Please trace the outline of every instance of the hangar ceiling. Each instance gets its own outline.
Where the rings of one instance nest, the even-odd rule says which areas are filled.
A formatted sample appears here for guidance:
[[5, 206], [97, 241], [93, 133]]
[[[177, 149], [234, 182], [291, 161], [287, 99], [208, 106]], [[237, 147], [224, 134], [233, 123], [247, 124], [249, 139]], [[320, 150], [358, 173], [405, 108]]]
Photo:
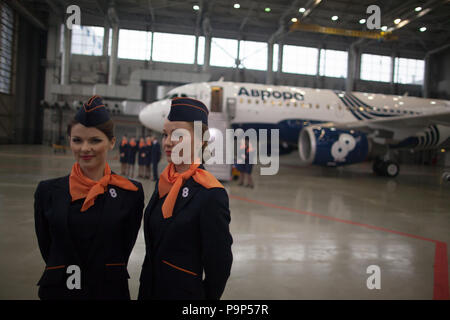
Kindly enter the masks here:
[[[79, 5], [82, 12], [82, 24], [104, 26], [105, 17], [117, 16], [121, 28], [167, 32], [204, 35], [205, 21], [209, 20], [212, 36], [236, 38], [259, 41], [266, 41], [279, 30], [283, 30], [282, 37], [286, 43], [323, 44], [337, 49], [347, 47], [358, 39], [351, 37], [300, 31], [288, 32], [293, 18], [297, 18], [301, 22], [320, 26], [362, 31], [367, 30], [366, 26], [359, 23], [360, 19], [367, 18], [366, 10], [369, 5], [376, 3], [381, 8], [381, 25], [395, 28], [394, 19], [411, 20], [408, 24], [393, 32], [399, 39], [394, 41], [364, 40], [366, 45], [371, 45], [391, 50], [400, 50], [404, 49], [420, 52], [426, 52], [450, 42], [450, 0], [432, 0], [428, 1], [408, 0], [404, 1], [384, 0], [379, 1], [365, 0], [284, 0], [271, 1], [240, 0], [199, 0], [195, 1], [177, 0], [77, 0], [73, 1], [61, 0], [21, 0], [24, 6], [42, 17], [46, 12], [64, 17], [65, 8], [73, 3]], [[424, 33], [418, 30], [422, 27], [428, 28]], [[414, 10], [421, 6], [421, 13]], [[332, 20], [331, 16], [337, 16], [337, 20]], [[300, 12], [299, 8], [305, 8], [304, 12]], [[424, 15], [417, 18], [419, 13]]]

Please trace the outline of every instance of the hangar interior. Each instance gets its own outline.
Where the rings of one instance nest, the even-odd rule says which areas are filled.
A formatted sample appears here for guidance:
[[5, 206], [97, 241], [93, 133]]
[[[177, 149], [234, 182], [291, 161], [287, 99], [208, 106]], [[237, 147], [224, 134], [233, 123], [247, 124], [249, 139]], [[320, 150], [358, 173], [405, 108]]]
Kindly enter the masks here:
[[[150, 131], [139, 123], [138, 113], [146, 104], [160, 99], [171, 89], [186, 83], [223, 80], [227, 81], [363, 92], [450, 100], [450, 2], [442, 0], [375, 1], [381, 10], [381, 31], [377, 37], [367, 26], [370, 15], [366, 10], [374, 1], [336, 0], [244, 1], [214, 0], [93, 0], [0, 0], [0, 218], [1, 250], [9, 263], [0, 265], [2, 279], [0, 299], [35, 299], [37, 290], [35, 284], [43, 267], [33, 230], [33, 193], [38, 181], [67, 174], [73, 160], [70, 153], [54, 153], [54, 145], [67, 145], [65, 129], [69, 120], [84, 101], [94, 94], [103, 96], [117, 126], [117, 137], [125, 133], [140, 136]], [[419, 299], [448, 298], [448, 253], [443, 249], [449, 240], [450, 220], [448, 186], [440, 177], [450, 163], [450, 152], [443, 146], [434, 149], [406, 151], [401, 154], [402, 174], [393, 181], [372, 177], [367, 163], [335, 170], [299, 167], [294, 154], [281, 157], [280, 173], [275, 176], [255, 176], [256, 189], [243, 192], [239, 185], [227, 184], [232, 214], [234, 266], [223, 299]], [[129, 264], [131, 298], [136, 297], [144, 243], [141, 231]], [[368, 265], [379, 265], [383, 271], [382, 290], [368, 290], [365, 284]], [[80, 8], [81, 23], [66, 27], [73, 11], [67, 10], [72, 4]], [[143, 181], [147, 203], [155, 182]], [[113, 169], [118, 167], [117, 154], [112, 154]]]

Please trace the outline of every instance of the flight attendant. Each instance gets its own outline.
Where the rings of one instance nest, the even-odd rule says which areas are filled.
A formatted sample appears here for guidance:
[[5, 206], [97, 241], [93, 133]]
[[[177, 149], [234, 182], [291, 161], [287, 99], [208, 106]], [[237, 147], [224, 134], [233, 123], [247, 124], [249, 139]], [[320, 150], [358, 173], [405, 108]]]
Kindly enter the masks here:
[[40, 299], [122, 299], [129, 300], [127, 263], [140, 227], [144, 202], [143, 186], [138, 182], [129, 180], [112, 172], [107, 161], [108, 152], [112, 150], [115, 144], [114, 125], [100, 97], [94, 96], [78, 111], [67, 130], [70, 140], [70, 144], [75, 160], [69, 175], [40, 182], [35, 193], [34, 213], [36, 234], [40, 250], [46, 267], [38, 283]]
[[151, 162], [153, 173], [153, 181], [156, 181], [158, 178], [158, 164], [161, 158], [161, 148], [159, 143], [156, 137], [153, 137], [152, 143]]
[[147, 146], [145, 142], [144, 137], [141, 137], [139, 142], [138, 151], [138, 177], [140, 178], [144, 178], [145, 176], [145, 170], [147, 151]]
[[151, 177], [151, 172], [150, 168], [151, 164], [151, 158], [152, 152], [151, 154], [152, 148], [152, 141], [150, 136], [147, 136], [146, 139], [146, 145], [147, 145], [146, 150], [146, 154], [145, 173], [145, 177], [146, 179], [150, 179]]
[[[155, 186], [155, 190], [144, 214], [144, 231], [146, 246], [146, 254], [141, 273], [138, 300], [151, 299], [208, 299], [215, 300], [220, 299], [229, 276], [232, 263], [232, 237], [229, 230], [230, 216], [228, 195], [221, 183], [199, 163], [193, 162], [195, 152], [191, 152], [192, 159], [177, 165], [173, 161], [172, 149], [185, 138], [193, 151], [194, 139], [199, 139], [202, 145], [202, 137], [194, 137], [194, 121], [202, 121], [203, 132], [207, 131], [208, 110], [202, 102], [188, 98], [172, 99], [171, 109], [163, 129], [163, 147], [169, 164], [164, 170]], [[186, 129], [191, 134], [173, 142], [171, 136], [176, 129]], [[201, 159], [200, 151], [197, 155]]]
[[120, 144], [119, 149], [121, 168], [121, 175], [126, 175], [127, 171], [127, 163], [128, 145], [128, 140], [126, 135], [125, 134], [122, 138], [121, 145]]
[[134, 168], [136, 160], [136, 154], [138, 150], [138, 147], [136, 141], [134, 137], [133, 136], [130, 140], [129, 145], [127, 158], [128, 162], [128, 172], [127, 176], [131, 178], [135, 177], [134, 176]]
[[[242, 154], [244, 164], [239, 164], [238, 166], [240, 173], [240, 179], [238, 184], [242, 186], [244, 183], [246, 176], [248, 181], [245, 187], [254, 188], [253, 180], [251, 175], [252, 173], [253, 164], [250, 163], [250, 158], [252, 158], [254, 154], [255, 151], [249, 139], [249, 137], [245, 137], [245, 141], [244, 139], [241, 144], [240, 149], [244, 151], [243, 156]], [[253, 154], [252, 156], [250, 155]]]

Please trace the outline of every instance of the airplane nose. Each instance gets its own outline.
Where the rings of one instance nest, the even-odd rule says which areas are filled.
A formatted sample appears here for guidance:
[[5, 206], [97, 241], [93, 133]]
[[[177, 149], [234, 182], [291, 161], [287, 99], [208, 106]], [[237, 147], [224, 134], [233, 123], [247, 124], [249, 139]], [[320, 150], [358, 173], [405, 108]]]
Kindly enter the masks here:
[[147, 127], [153, 130], [157, 131], [162, 132], [163, 125], [166, 117], [168, 113], [170, 105], [170, 100], [163, 100], [161, 101], [153, 102], [145, 107], [139, 114], [139, 119], [142, 124]]

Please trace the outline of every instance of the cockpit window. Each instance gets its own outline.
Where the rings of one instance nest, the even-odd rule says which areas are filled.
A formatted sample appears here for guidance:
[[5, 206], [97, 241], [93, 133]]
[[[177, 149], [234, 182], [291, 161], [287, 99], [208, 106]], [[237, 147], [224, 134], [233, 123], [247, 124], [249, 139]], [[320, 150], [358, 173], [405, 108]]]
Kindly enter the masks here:
[[180, 96], [183, 97], [189, 97], [187, 95], [182, 93]]
[[176, 93], [174, 94], [173, 94], [169, 97], [172, 99], [178, 97], [178, 94]]

